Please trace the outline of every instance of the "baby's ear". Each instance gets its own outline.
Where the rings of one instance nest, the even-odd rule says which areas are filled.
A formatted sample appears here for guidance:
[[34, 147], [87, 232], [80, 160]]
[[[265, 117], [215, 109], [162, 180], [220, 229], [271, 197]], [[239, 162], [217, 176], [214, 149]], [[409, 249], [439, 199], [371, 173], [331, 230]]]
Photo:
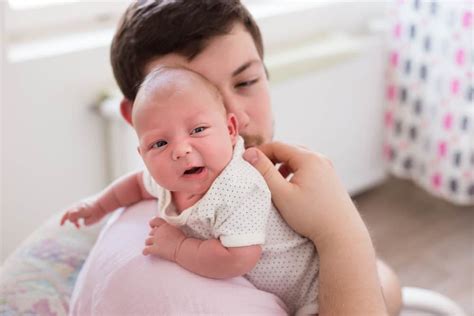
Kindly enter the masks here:
[[238, 122], [236, 116], [232, 113], [228, 113], [227, 116], [227, 125], [230, 137], [233, 145], [235, 145], [237, 140], [238, 134]]
[[138, 145], [137, 147], [137, 151], [140, 156], [142, 156], [141, 153], [140, 147]]

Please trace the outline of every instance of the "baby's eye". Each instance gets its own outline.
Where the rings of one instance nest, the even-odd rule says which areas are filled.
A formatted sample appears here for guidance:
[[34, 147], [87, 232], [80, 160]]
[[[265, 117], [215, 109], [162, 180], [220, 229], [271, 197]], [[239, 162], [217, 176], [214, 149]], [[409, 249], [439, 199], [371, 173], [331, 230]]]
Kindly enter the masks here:
[[193, 130], [191, 133], [192, 134], [200, 133], [204, 131], [207, 127], [201, 126], [202, 127], [198, 127], [194, 129]]
[[151, 148], [159, 148], [164, 146], [168, 143], [167, 142], [163, 140], [160, 140], [152, 144]]

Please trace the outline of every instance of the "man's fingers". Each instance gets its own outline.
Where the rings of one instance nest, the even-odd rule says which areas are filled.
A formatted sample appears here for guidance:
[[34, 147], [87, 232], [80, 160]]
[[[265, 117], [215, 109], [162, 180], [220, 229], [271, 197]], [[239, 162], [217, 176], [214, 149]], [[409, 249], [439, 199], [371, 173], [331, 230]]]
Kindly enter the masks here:
[[283, 178], [287, 179], [288, 176], [292, 173], [290, 169], [289, 169], [287, 165], [283, 164], [278, 168], [278, 170], [282, 176]]
[[281, 163], [287, 166], [287, 168], [293, 172], [296, 172], [299, 167], [304, 164], [306, 158], [304, 154], [309, 153], [307, 150], [279, 142], [274, 142], [261, 145], [257, 148], [263, 152], [273, 163]]
[[250, 148], [245, 151], [243, 156], [245, 160], [246, 160], [250, 163], [261, 173], [270, 189], [273, 198], [277, 198], [281, 197], [286, 196], [286, 192], [290, 185], [275, 167], [273, 164], [262, 152], [255, 148]]

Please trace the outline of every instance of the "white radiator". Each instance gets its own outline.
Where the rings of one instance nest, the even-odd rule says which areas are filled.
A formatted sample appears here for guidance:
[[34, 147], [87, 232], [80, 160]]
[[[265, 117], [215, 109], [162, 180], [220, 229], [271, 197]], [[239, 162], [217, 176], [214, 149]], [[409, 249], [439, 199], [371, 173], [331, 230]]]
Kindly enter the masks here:
[[272, 82], [271, 90], [273, 107], [275, 118], [275, 138], [286, 142], [304, 145], [327, 156], [332, 160], [348, 191], [353, 194], [368, 188], [382, 181], [385, 177], [385, 169], [382, 157], [383, 139], [384, 87], [384, 52], [382, 40], [377, 36], [351, 36], [343, 34], [333, 34], [268, 57], [268, 61]]

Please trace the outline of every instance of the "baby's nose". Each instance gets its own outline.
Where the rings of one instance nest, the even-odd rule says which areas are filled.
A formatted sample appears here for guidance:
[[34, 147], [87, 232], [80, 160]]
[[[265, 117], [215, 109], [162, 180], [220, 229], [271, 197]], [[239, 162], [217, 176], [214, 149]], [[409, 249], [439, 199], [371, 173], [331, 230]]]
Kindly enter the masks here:
[[181, 144], [177, 144], [174, 149], [172, 155], [173, 160], [178, 160], [184, 157], [192, 152], [192, 149], [190, 145], [186, 143], [179, 143]]

